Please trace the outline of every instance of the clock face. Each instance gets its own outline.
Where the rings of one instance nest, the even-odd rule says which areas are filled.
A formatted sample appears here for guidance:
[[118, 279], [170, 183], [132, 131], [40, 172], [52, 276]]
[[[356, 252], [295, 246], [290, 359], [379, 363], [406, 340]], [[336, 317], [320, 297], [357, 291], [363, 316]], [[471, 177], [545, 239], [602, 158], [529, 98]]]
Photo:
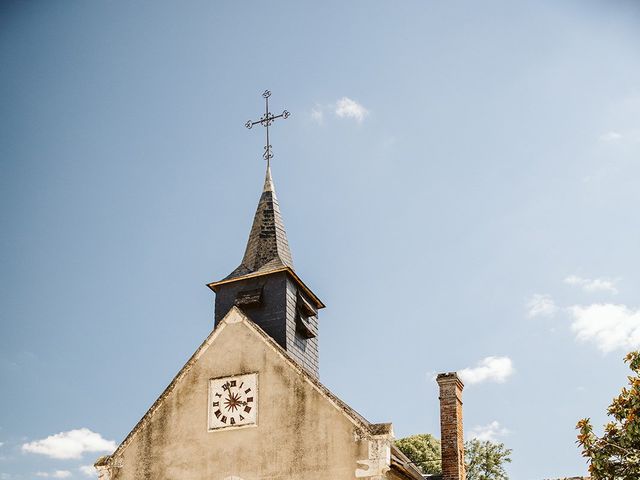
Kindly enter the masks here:
[[209, 380], [209, 429], [211, 430], [251, 425], [255, 425], [257, 417], [257, 374], [248, 374]]

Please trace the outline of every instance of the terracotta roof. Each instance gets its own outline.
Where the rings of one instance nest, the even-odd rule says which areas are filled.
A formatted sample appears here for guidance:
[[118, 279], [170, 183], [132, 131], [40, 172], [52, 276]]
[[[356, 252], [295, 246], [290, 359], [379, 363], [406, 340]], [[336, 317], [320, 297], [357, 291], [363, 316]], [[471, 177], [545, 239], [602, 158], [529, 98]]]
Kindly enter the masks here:
[[224, 280], [237, 278], [256, 273], [267, 273], [287, 267], [293, 270], [293, 262], [271, 174], [270, 166], [267, 166], [264, 187], [257, 207], [242, 263], [231, 273]]

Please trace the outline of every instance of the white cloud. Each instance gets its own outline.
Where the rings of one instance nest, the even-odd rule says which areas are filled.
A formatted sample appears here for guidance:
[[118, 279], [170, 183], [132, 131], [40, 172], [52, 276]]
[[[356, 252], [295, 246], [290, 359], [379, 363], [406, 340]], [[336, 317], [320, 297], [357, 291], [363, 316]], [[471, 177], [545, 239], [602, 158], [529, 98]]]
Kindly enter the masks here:
[[75, 459], [79, 458], [86, 452], [110, 452], [116, 449], [116, 442], [104, 439], [101, 435], [86, 428], [82, 428], [56, 434], [43, 439], [28, 443], [22, 444], [22, 451], [45, 455], [52, 458], [61, 459]]
[[491, 356], [483, 359], [474, 367], [466, 368], [458, 372], [464, 383], [472, 384], [481, 383], [487, 381], [492, 381], [502, 383], [506, 381], [508, 377], [512, 375], [515, 371], [513, 367], [511, 359], [507, 357], [497, 357]]
[[67, 470], [57, 470], [53, 472], [38, 472], [37, 471], [36, 476], [40, 477], [53, 478], [67, 478], [71, 476], [71, 472]]
[[577, 340], [594, 343], [598, 349], [605, 353], [618, 349], [628, 350], [640, 347], [640, 310], [632, 310], [625, 305], [617, 304], [593, 304], [586, 306], [574, 305], [568, 309], [573, 318], [571, 329], [575, 332]]
[[0, 442], [0, 447], [1, 447], [5, 444], [3, 442]]
[[499, 437], [505, 436], [509, 434], [509, 430], [501, 426], [498, 421], [494, 421], [486, 425], [480, 426], [476, 426], [472, 428], [468, 435], [472, 438], [482, 441], [489, 441], [496, 442]]
[[317, 123], [321, 125], [324, 123], [324, 113], [323, 108], [321, 105], [317, 105], [312, 109], [311, 114], [311, 119]]
[[354, 118], [359, 124], [363, 121], [366, 115], [368, 115], [368, 111], [365, 107], [353, 100], [347, 97], [343, 97], [336, 102], [335, 107], [335, 113], [338, 117], [343, 118]]
[[580, 286], [584, 290], [588, 292], [595, 292], [602, 291], [617, 294], [618, 290], [616, 286], [616, 280], [601, 278], [591, 279], [583, 278], [575, 275], [571, 275], [564, 279], [564, 282], [570, 285]]
[[551, 296], [547, 294], [534, 294], [526, 304], [528, 318], [532, 318], [540, 316], [551, 317], [557, 312], [558, 308]]
[[614, 131], [610, 131], [600, 135], [599, 140], [603, 142], [615, 142], [620, 140], [624, 137], [621, 133]]
[[84, 475], [88, 477], [97, 478], [97, 473], [96, 468], [92, 465], [83, 465], [78, 468], [79, 471]]
[[325, 112], [333, 112], [338, 118], [347, 118], [354, 119], [360, 124], [369, 113], [369, 112], [365, 107], [354, 100], [347, 97], [342, 97], [334, 103], [326, 104], [317, 104], [311, 109], [310, 116], [311, 120], [320, 125], [324, 124], [325, 118]]

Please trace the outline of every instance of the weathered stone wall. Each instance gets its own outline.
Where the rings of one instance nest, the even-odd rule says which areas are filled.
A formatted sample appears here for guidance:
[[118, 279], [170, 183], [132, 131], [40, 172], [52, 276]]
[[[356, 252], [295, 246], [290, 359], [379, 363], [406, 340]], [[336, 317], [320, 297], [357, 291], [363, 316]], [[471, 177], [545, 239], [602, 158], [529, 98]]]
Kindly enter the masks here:
[[[276, 348], [244, 320], [238, 310], [234, 309], [199, 351], [110, 460], [108, 469], [111, 480], [226, 480], [230, 478], [246, 480], [351, 480], [357, 477], [377, 480], [385, 478], [388, 450], [386, 437], [375, 439], [361, 428], [347, 413], [279, 352]], [[229, 430], [207, 431], [208, 379], [254, 372], [258, 373], [258, 425]]]

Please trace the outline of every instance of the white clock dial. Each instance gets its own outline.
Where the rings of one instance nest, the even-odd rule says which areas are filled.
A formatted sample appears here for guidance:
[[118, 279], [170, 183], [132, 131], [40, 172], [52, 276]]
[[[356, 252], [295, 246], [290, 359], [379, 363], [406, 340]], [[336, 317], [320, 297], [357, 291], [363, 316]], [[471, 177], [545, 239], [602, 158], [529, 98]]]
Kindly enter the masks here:
[[210, 430], [251, 425], [255, 425], [257, 417], [257, 374], [247, 374], [209, 380], [209, 408], [208, 418]]

